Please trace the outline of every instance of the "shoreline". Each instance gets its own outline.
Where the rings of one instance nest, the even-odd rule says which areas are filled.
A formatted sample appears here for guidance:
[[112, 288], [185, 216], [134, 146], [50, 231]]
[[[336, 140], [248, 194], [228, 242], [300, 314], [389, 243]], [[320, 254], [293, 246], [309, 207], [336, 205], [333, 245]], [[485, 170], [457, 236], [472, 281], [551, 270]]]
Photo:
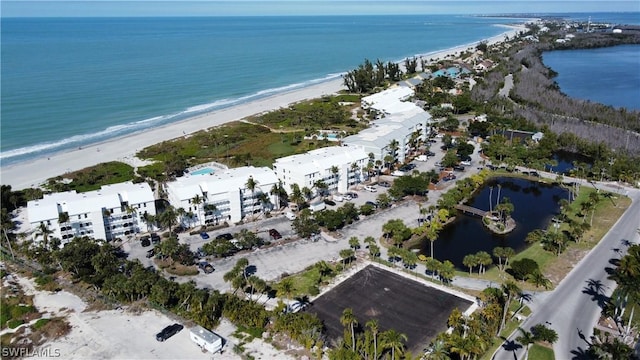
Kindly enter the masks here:
[[[77, 149], [64, 151], [47, 156], [42, 156], [35, 159], [0, 167], [0, 184], [11, 185], [13, 190], [17, 190], [39, 186], [51, 178], [109, 161], [120, 161], [136, 167], [148, 163], [135, 157], [136, 153], [146, 147], [166, 141], [176, 139], [200, 131], [243, 119], [249, 116], [276, 110], [294, 103], [337, 93], [344, 89], [342, 77], [326, 81], [259, 99], [187, 118], [180, 121], [91, 144]], [[423, 54], [416, 54], [415, 57], [428, 56], [436, 61], [444, 59], [473, 47], [482, 42], [493, 45], [512, 37], [525, 28], [524, 25], [500, 25], [508, 31], [492, 37], [468, 44], [454, 46], [450, 48]]]

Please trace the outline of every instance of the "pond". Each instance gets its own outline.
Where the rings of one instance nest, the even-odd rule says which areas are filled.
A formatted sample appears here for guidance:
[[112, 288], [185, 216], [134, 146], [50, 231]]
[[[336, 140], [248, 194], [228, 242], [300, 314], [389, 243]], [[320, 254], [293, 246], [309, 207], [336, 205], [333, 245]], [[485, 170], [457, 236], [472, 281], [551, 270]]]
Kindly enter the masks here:
[[[460, 270], [469, 270], [461, 263], [465, 255], [485, 251], [492, 255], [494, 247], [511, 247], [517, 252], [524, 250], [528, 244], [525, 241], [527, 234], [535, 229], [546, 228], [553, 217], [559, 214], [560, 209], [558, 203], [561, 198], [568, 199], [568, 192], [560, 187], [519, 178], [499, 177], [488, 181], [467, 204], [483, 210], [490, 210], [489, 197], [493, 197], [492, 203], [495, 208], [499, 188], [501, 200], [506, 196], [514, 206], [512, 216], [517, 225], [513, 232], [506, 235], [496, 235], [485, 228], [480, 217], [467, 215], [459, 214], [454, 222], [445, 227], [441, 232], [438, 239], [434, 243], [434, 250], [435, 258], [441, 261], [450, 260]], [[420, 247], [420, 253], [430, 257], [430, 243], [426, 238]]]
[[589, 166], [591, 165], [592, 161], [590, 158], [582, 155], [565, 151], [559, 151], [553, 154], [553, 159], [558, 163], [555, 165], [545, 164], [545, 170], [560, 174], [567, 175], [573, 168], [575, 163], [583, 163]]

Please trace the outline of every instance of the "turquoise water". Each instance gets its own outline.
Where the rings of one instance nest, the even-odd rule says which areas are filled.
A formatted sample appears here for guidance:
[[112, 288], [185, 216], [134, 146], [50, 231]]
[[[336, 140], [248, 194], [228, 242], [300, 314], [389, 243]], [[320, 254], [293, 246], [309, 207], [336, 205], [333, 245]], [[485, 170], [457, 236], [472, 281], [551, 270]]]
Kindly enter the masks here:
[[559, 86], [561, 91], [571, 97], [623, 108], [640, 110], [640, 45], [623, 45], [613, 47], [592, 49], [568, 50], [546, 52], [542, 55], [544, 64], [559, 73], [555, 80]]
[[[506, 30], [497, 24], [522, 23], [522, 19], [495, 18], [454, 15], [412, 15], [408, 16], [334, 16], [143, 18], [2, 18], [0, 24], [2, 33], [0, 78], [2, 130], [0, 134], [0, 161], [5, 165], [137, 132], [209, 111], [238, 104], [293, 89], [336, 78], [358, 66], [365, 60], [399, 61], [412, 55], [430, 53], [494, 36]], [[624, 13], [610, 15], [625, 18]]]
[[210, 174], [214, 172], [214, 169], [210, 168], [203, 168], [198, 170], [190, 172], [191, 175], [206, 175]]

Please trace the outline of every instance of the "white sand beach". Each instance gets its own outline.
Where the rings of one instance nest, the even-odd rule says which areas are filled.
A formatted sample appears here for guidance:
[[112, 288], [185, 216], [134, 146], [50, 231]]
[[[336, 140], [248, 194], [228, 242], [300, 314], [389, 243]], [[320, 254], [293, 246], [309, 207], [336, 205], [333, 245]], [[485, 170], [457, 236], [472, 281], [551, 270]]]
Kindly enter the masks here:
[[[212, 112], [167, 125], [73, 150], [1, 168], [0, 177], [0, 183], [11, 186], [15, 190], [33, 187], [37, 187], [49, 178], [61, 175], [103, 162], [112, 161], [121, 161], [136, 166], [144, 163], [134, 156], [140, 150], [151, 145], [190, 134], [205, 129], [217, 126], [253, 115], [278, 109], [303, 100], [316, 98], [332, 94], [344, 89], [341, 78], [299, 89]], [[475, 43], [462, 45], [441, 51], [423, 55], [435, 60], [444, 59], [473, 47], [481, 41]], [[525, 28], [521, 26], [503, 25], [509, 30], [501, 34], [485, 40], [490, 45], [503, 41], [507, 37], [511, 38]]]

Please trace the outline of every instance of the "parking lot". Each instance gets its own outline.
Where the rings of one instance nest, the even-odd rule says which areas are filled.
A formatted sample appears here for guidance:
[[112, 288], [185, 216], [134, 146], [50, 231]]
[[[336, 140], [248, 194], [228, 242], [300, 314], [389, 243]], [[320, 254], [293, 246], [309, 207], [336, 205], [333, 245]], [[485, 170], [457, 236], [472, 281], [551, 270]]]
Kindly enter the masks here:
[[307, 311], [316, 314], [324, 321], [327, 337], [333, 341], [343, 337], [345, 327], [339, 322], [344, 309], [351, 308], [358, 322], [362, 328], [369, 319], [378, 319], [380, 333], [391, 328], [407, 336], [407, 349], [415, 355], [423, 350], [438, 333], [447, 329], [447, 319], [453, 309], [457, 308], [464, 313], [474, 302], [456, 296], [375, 266], [369, 265], [315, 300]]

